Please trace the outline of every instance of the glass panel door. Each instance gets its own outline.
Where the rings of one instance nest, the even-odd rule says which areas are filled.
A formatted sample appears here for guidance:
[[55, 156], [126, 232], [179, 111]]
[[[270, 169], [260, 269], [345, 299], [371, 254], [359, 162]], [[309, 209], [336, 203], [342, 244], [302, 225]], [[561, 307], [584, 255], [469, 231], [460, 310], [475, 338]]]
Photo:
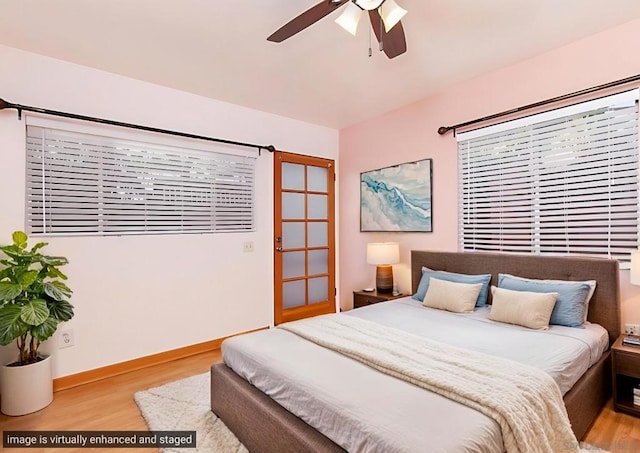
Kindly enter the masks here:
[[275, 189], [274, 211], [275, 289], [275, 324], [320, 314], [335, 312], [335, 291], [334, 162], [330, 160], [286, 153], [276, 152], [274, 173]]

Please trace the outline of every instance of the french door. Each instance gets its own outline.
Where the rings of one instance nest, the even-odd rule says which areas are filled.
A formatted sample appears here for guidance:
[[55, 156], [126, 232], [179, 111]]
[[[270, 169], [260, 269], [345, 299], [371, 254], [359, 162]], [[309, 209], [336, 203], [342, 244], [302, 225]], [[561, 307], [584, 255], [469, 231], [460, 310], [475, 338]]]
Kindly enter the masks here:
[[275, 299], [274, 315], [276, 325], [286, 322], [317, 315], [335, 312], [335, 226], [334, 161], [325, 159], [280, 152], [274, 154], [274, 217], [275, 221], [274, 230], [275, 270], [274, 277]]

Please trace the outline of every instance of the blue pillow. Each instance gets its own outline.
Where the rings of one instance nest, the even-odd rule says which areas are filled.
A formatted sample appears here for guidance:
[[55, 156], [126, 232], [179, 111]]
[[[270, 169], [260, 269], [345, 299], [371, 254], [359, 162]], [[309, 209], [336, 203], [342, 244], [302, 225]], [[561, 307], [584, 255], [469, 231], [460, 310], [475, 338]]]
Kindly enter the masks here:
[[418, 286], [417, 291], [412, 297], [414, 299], [422, 302], [424, 299], [429, 286], [429, 281], [431, 277], [457, 283], [474, 284], [483, 283], [475, 305], [477, 307], [484, 306], [487, 301], [490, 279], [491, 281], [491, 274], [475, 275], [460, 274], [443, 271], [434, 271], [423, 266], [422, 271], [422, 276]]
[[498, 287], [518, 291], [524, 291], [544, 293], [558, 293], [557, 300], [551, 315], [550, 324], [561, 325], [571, 327], [578, 327], [583, 325], [587, 308], [587, 300], [590, 293], [591, 287], [587, 282], [575, 282], [567, 281], [559, 282], [530, 279], [512, 276], [507, 274], [499, 274], [498, 283]]

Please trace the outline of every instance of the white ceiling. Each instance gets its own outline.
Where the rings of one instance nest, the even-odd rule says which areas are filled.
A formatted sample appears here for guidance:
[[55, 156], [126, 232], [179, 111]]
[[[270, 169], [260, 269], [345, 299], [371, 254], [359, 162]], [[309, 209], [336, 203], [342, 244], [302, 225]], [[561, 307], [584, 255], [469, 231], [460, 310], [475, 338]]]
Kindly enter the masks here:
[[0, 0], [0, 43], [29, 51], [221, 100], [333, 128], [345, 127], [425, 97], [449, 85], [528, 58], [608, 28], [640, 17], [640, 0], [396, 0], [409, 12], [403, 20], [408, 52], [391, 60], [375, 49], [372, 57], [368, 56], [370, 27], [364, 16], [355, 38], [334, 23], [344, 6], [302, 32], [279, 44], [266, 41], [266, 37], [285, 23], [319, 1], [312, 0]]

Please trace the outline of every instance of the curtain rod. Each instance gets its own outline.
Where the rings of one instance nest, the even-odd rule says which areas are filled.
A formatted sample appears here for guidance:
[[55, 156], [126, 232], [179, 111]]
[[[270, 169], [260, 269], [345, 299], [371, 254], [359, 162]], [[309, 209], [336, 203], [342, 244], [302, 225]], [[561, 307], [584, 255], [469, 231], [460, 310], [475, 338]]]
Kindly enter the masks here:
[[530, 104], [509, 110], [450, 126], [443, 126], [438, 129], [438, 134], [443, 135], [451, 130], [455, 131], [459, 128], [505, 116], [526, 110], [557, 102], [602, 90], [640, 80], [640, 74], [633, 76], [607, 83], [567, 94]]
[[69, 113], [40, 108], [10, 103], [0, 97], [0, 110], [11, 108], [18, 110], [18, 118], [21, 119], [22, 111], [28, 111], [69, 118], [92, 122], [135, 129], [201, 140], [258, 149], [259, 156], [262, 149], [271, 152], [275, 151], [274, 145], [260, 145], [210, 137], [174, 131], [151, 127], [122, 122], [99, 118]]

